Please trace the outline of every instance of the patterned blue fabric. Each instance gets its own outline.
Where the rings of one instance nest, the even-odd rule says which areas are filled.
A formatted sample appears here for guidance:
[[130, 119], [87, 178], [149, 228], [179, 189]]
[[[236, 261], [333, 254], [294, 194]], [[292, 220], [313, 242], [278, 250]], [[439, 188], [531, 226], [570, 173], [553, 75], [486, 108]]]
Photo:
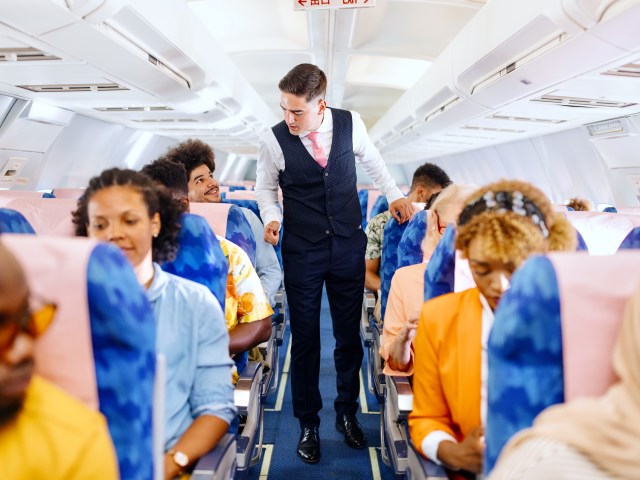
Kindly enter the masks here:
[[236, 191], [240, 191], [247, 190], [245, 186], [232, 185], [228, 187], [230, 192]]
[[179, 235], [179, 249], [175, 259], [162, 265], [162, 270], [204, 285], [214, 294], [224, 312], [225, 306], [226, 290], [228, 270], [228, 263], [216, 237], [206, 220], [199, 216], [191, 214], [183, 214], [181, 221], [181, 229]]
[[362, 219], [362, 229], [364, 230], [368, 224], [367, 218], [368, 194], [368, 190], [364, 189], [358, 191], [358, 196], [361, 207], [363, 221]]
[[35, 234], [34, 230], [26, 218], [19, 212], [15, 210], [4, 208], [0, 208], [0, 232], [11, 233], [16, 233]]
[[380, 195], [375, 201], [369, 216], [370, 219], [378, 214], [388, 210], [389, 208], [388, 201], [384, 195]]
[[617, 250], [626, 249], [640, 249], [640, 227], [636, 227], [630, 231], [621, 244]]
[[226, 233], [226, 239], [236, 244], [246, 252], [250, 259], [255, 268], [256, 246], [256, 241], [252, 232], [250, 224], [238, 206], [231, 205], [228, 213]]
[[399, 224], [392, 216], [389, 221], [385, 224], [383, 237], [383, 241], [380, 268], [381, 292], [381, 314], [383, 319], [386, 310], [386, 306], [392, 278], [397, 268], [398, 258], [398, 245], [409, 222]]
[[547, 407], [564, 401], [561, 322], [560, 317], [560, 305], [557, 279], [551, 262], [544, 256], [533, 256], [512, 277], [511, 287], [502, 297], [489, 338], [488, 347], [488, 396], [485, 470], [490, 473], [505, 443], [517, 432], [530, 426], [537, 415]]
[[608, 213], [617, 213], [617, 209], [614, 207], [607, 207], [603, 209], [603, 212]]
[[56, 198], [56, 196], [52, 193], [43, 192], [42, 198]]
[[439, 242], [432, 255], [428, 263], [425, 271], [424, 294], [424, 300], [426, 301], [444, 294], [453, 292], [455, 283], [455, 246], [456, 232], [455, 225], [451, 224], [446, 229], [445, 233]]
[[399, 243], [397, 252], [398, 260], [397, 268], [421, 263], [423, 259], [423, 254], [421, 246], [427, 230], [427, 211], [423, 210], [418, 212], [413, 216], [403, 234]]
[[98, 244], [90, 256], [87, 273], [88, 295], [92, 339], [94, 354], [100, 411], [105, 415], [117, 454], [121, 479], [153, 480], [152, 418], [153, 383], [155, 372], [155, 321], [144, 291], [139, 284], [128, 260], [116, 246], [105, 244]]
[[249, 209], [262, 221], [262, 220], [258, 206], [257, 201], [253, 200], [237, 199], [228, 199], [224, 198], [223, 203], [232, 204]]
[[580, 233], [580, 232], [576, 230], [577, 242], [577, 246], [576, 250], [579, 251], [588, 251], [588, 247], [583, 237]]

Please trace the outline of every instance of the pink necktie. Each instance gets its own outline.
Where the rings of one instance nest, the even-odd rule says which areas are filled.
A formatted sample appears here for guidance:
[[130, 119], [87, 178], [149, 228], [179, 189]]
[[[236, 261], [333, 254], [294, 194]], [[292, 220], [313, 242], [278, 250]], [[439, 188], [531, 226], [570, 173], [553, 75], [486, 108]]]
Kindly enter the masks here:
[[308, 134], [308, 138], [312, 141], [313, 154], [315, 161], [324, 169], [327, 164], [327, 158], [324, 151], [317, 138], [318, 134], [317, 130]]

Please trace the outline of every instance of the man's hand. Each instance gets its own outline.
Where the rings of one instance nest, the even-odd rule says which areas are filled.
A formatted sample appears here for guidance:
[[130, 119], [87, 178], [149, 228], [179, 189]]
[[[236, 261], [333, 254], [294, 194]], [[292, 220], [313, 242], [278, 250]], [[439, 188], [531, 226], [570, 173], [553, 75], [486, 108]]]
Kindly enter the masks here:
[[278, 242], [279, 238], [280, 223], [276, 221], [273, 221], [265, 226], [264, 235], [264, 241], [272, 245], [276, 246]]
[[411, 218], [413, 211], [413, 207], [411, 203], [405, 198], [401, 198], [396, 200], [389, 205], [389, 209], [393, 217], [401, 224], [407, 221]]

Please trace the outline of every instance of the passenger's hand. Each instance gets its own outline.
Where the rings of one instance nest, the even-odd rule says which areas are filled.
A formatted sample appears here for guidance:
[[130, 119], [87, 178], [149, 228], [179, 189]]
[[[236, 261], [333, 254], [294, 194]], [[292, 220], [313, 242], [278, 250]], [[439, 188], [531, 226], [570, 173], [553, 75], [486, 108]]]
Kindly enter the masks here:
[[419, 318], [410, 318], [406, 321], [405, 321], [398, 333], [397, 338], [402, 343], [410, 343], [415, 337], [417, 330], [418, 322]]
[[401, 224], [409, 220], [411, 217], [413, 211], [413, 207], [411, 203], [405, 198], [401, 198], [396, 200], [389, 205], [389, 209], [393, 217]]
[[276, 221], [273, 221], [265, 226], [264, 235], [264, 241], [272, 245], [277, 245], [279, 238], [280, 223]]
[[477, 427], [469, 433], [462, 442], [458, 444], [448, 441], [444, 441], [440, 443], [437, 454], [439, 459], [448, 466], [455, 469], [460, 469], [475, 473], [481, 473], [483, 468], [483, 460], [485, 448], [484, 436], [482, 427]]

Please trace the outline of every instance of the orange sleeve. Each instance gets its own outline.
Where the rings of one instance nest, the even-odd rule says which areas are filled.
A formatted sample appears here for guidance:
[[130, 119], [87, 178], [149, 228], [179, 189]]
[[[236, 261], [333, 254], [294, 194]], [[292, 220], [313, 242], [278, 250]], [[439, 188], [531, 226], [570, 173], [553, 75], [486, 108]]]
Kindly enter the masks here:
[[410, 434], [415, 447], [421, 451], [421, 445], [424, 438], [433, 431], [438, 430], [444, 431], [455, 437], [456, 435], [452, 428], [451, 412], [444, 394], [440, 373], [440, 353], [443, 346], [444, 327], [450, 322], [443, 316], [451, 316], [451, 310], [442, 308], [443, 303], [450, 304], [450, 302], [443, 302], [448, 295], [426, 302], [423, 306], [415, 340], [415, 348], [413, 390], [414, 395], [412, 412], [409, 417], [409, 424]]

